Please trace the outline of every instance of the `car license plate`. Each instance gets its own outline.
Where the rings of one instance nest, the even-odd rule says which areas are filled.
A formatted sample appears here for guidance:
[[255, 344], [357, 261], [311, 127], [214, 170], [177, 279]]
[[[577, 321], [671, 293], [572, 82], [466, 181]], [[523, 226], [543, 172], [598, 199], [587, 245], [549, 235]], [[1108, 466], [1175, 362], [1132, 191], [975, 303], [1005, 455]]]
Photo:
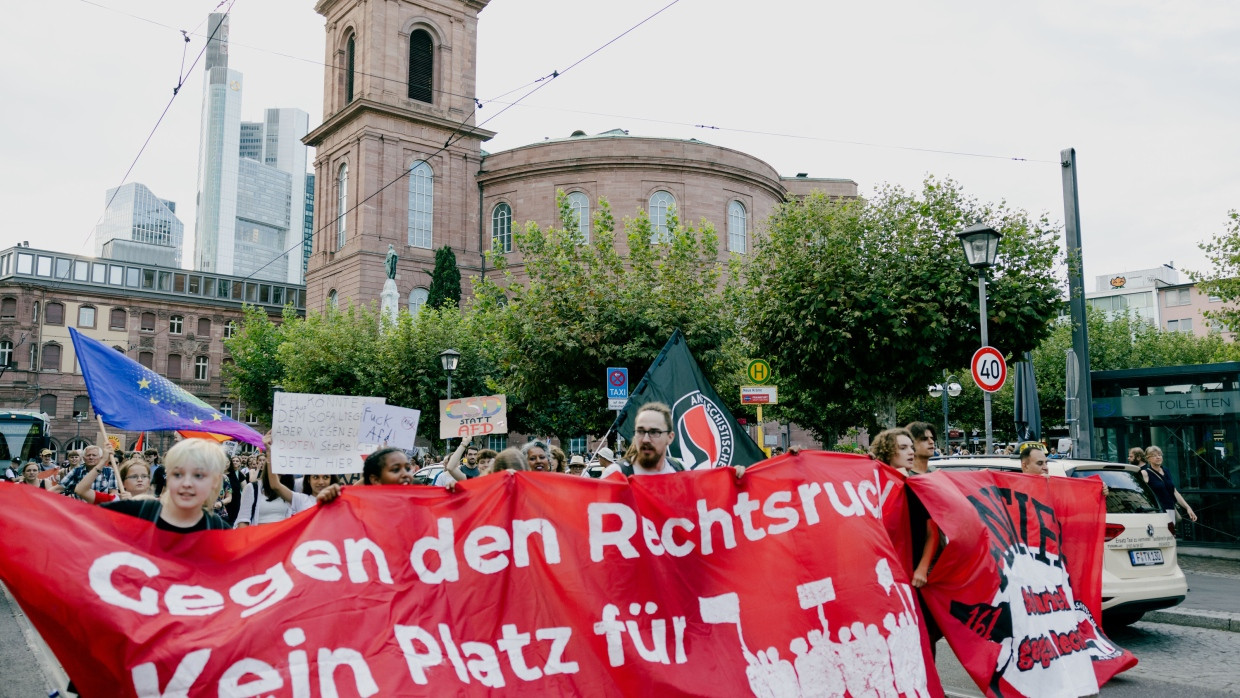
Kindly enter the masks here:
[[1160, 565], [1164, 564], [1164, 558], [1161, 550], [1130, 550], [1129, 553], [1131, 561], [1134, 566], [1145, 566]]

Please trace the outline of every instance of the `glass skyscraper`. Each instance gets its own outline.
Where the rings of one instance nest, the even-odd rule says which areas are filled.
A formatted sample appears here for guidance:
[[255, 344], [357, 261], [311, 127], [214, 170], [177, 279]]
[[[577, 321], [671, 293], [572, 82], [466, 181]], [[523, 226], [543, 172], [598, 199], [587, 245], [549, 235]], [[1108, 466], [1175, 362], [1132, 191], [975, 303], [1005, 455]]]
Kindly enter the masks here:
[[197, 270], [279, 282], [304, 283], [304, 265], [301, 252], [307, 149], [300, 140], [308, 131], [308, 113], [298, 109], [267, 109], [261, 122], [241, 122], [242, 74], [227, 67], [228, 15], [212, 14], [208, 23], [212, 38], [208, 45], [200, 143], [197, 216], [194, 265]]
[[160, 199], [148, 188], [140, 183], [132, 182], [107, 191], [105, 199], [105, 212], [102, 220], [95, 228], [95, 250], [97, 256], [136, 262], [180, 266], [185, 225], [175, 216], [175, 203]]

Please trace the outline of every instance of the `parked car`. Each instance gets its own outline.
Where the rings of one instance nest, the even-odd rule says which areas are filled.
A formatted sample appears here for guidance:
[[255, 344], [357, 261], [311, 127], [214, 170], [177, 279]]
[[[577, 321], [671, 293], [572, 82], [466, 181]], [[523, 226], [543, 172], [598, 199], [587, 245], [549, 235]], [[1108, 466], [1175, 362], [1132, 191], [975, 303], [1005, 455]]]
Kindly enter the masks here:
[[580, 475], [587, 477], [596, 479], [600, 478], [606, 467], [601, 463], [597, 461], [590, 461], [582, 471]]
[[444, 466], [438, 465], [434, 465], [421, 468], [413, 474], [413, 480], [414, 484], [425, 485], [429, 485], [433, 484], [438, 476], [444, 472]]
[[[1048, 459], [1048, 468], [1051, 476], [1101, 479], [1106, 486], [1106, 519], [1102, 579], [1102, 606], [1104, 627], [1126, 626], [1139, 620], [1146, 612], [1174, 606], [1182, 602], [1187, 594], [1187, 581], [1179, 566], [1176, 551], [1175, 528], [1134, 465], [1071, 459]], [[932, 459], [931, 464], [940, 470], [996, 470], [1020, 472], [1020, 461], [1017, 457], [980, 456], [976, 457], [952, 457]]]

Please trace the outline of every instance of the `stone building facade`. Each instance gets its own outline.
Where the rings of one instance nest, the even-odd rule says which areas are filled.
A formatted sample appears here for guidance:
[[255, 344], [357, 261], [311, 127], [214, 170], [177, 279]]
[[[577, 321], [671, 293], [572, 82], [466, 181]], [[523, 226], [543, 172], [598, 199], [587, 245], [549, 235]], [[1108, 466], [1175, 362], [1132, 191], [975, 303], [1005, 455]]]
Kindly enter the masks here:
[[586, 222], [605, 197], [618, 222], [644, 209], [658, 225], [672, 210], [682, 221], [709, 221], [719, 233], [721, 257], [748, 253], [765, 220], [781, 200], [818, 191], [841, 197], [857, 196], [857, 184], [851, 180], [780, 176], [770, 165], [749, 154], [699, 141], [633, 136], [620, 129], [590, 136], [582, 132], [497, 153], [485, 153], [481, 145], [495, 134], [474, 126], [477, 19], [489, 0], [397, 0], [379, 3], [356, 0], [320, 0], [315, 9], [326, 18], [324, 121], [305, 138], [316, 149], [314, 246], [306, 271], [308, 308], [318, 311], [330, 304], [377, 302], [385, 279], [383, 261], [390, 243], [399, 253], [397, 287], [411, 310], [426, 298], [435, 249], [448, 245], [454, 251], [463, 280], [488, 274], [485, 252], [498, 248], [519, 276], [520, 251], [511, 251], [513, 229], [529, 220], [544, 226], [558, 224], [557, 192], [563, 190]]
[[[223, 341], [242, 318], [243, 302], [262, 307], [278, 322], [286, 301], [304, 313], [304, 287], [59, 253], [25, 247], [0, 250], [0, 380], [0, 408], [40, 410], [51, 417], [51, 441], [61, 453], [78, 442], [94, 442], [97, 427], [69, 333], [71, 327], [114, 348], [169, 379], [208, 404], [237, 419], [252, 420], [239, 401], [229, 396], [221, 375], [230, 359]], [[131, 444], [138, 434], [126, 434], [126, 443]]]

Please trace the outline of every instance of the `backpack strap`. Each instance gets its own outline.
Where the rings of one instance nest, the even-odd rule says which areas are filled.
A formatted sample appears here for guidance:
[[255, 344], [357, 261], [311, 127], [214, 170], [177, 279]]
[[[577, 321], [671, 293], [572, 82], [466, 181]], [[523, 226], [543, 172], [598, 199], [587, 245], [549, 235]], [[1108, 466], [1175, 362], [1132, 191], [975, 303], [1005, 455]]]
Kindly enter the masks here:
[[260, 494], [258, 481], [251, 483], [253, 491], [252, 504], [249, 525], [254, 526], [257, 522], [255, 519]]
[[626, 460], [619, 461], [619, 466], [622, 473], [627, 477], [632, 477], [634, 473], [633, 465]]
[[669, 455], [664, 458], [670, 466], [677, 472], [682, 472], [686, 470], [683, 464], [680, 460]]

